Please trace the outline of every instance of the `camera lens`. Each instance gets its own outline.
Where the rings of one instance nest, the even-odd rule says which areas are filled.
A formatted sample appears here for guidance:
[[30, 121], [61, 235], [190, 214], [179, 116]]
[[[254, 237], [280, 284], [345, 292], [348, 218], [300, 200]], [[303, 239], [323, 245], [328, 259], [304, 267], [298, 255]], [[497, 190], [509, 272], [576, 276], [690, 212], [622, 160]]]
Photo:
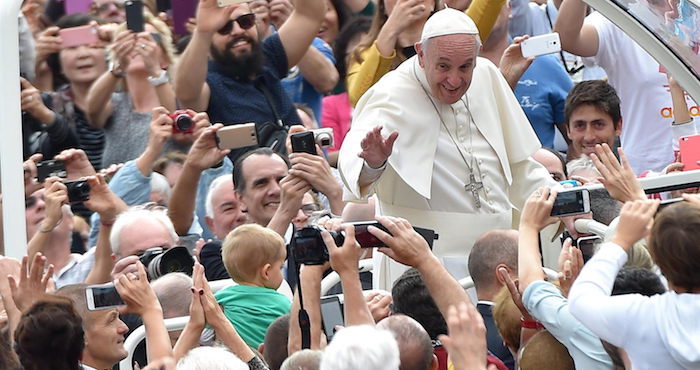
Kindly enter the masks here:
[[191, 276], [193, 271], [194, 260], [186, 247], [181, 246], [177, 246], [167, 250], [153, 259], [148, 266], [148, 271], [149, 279], [153, 280], [172, 272], [182, 272]]
[[174, 123], [177, 128], [178, 131], [182, 132], [186, 132], [191, 131], [193, 124], [192, 118], [187, 114], [180, 114], [175, 118]]

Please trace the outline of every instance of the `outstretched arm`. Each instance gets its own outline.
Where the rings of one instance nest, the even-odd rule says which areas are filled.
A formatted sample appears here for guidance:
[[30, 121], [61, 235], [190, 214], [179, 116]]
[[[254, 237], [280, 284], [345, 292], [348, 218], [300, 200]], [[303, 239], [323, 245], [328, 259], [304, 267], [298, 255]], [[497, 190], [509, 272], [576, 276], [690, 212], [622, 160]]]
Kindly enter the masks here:
[[325, 10], [324, 2], [316, 0], [297, 0], [295, 8], [291, 15], [279, 30], [279, 36], [287, 56], [288, 64], [288, 69], [298, 64], [299, 62], [309, 49], [312, 41], [319, 29], [324, 16]]
[[559, 33], [563, 49], [573, 54], [585, 57], [589, 57], [594, 56], [598, 53], [599, 43], [598, 33], [595, 27], [589, 24], [584, 24], [584, 20], [587, 6], [582, 0], [566, 0], [561, 4], [554, 28], [554, 31]]

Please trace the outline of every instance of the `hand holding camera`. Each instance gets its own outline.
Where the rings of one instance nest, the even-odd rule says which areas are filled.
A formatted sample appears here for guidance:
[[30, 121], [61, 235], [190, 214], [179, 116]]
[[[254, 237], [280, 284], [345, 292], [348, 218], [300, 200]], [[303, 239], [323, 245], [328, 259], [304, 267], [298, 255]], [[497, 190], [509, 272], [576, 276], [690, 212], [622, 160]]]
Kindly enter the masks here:
[[[173, 117], [178, 118], [178, 111], [171, 114], [163, 107], [160, 106], [153, 109], [152, 114], [152, 119], [150, 125], [149, 143], [148, 147], [156, 152], [160, 153], [164, 145], [171, 137], [175, 130]], [[185, 113], [186, 118], [191, 126], [191, 117]]]
[[328, 231], [323, 231], [321, 235], [328, 251], [330, 263], [333, 270], [337, 272], [341, 277], [345, 274], [358, 274], [358, 264], [362, 251], [360, 245], [356, 242], [355, 235], [355, 227], [351, 224], [344, 224], [334, 231], [344, 230], [344, 241], [341, 247], [337, 246], [334, 239]]
[[44, 125], [48, 125], [53, 123], [55, 119], [55, 113], [52, 111], [44, 104], [40, 91], [24, 78], [20, 76], [20, 83], [22, 88], [21, 93], [21, 110], [28, 113]]
[[62, 207], [64, 204], [68, 204], [69, 199], [67, 186], [56, 177], [51, 177], [46, 180], [44, 198], [46, 206], [45, 213], [45, 217], [41, 224], [40, 230], [52, 231], [54, 229], [60, 224], [64, 216], [63, 214]]
[[54, 160], [62, 162], [65, 168], [66, 176], [66, 180], [74, 180], [90, 176], [94, 176], [96, 173], [85, 152], [81, 149], [68, 149], [63, 151], [54, 157]]
[[35, 63], [38, 65], [46, 61], [49, 55], [60, 52], [62, 48], [62, 42], [59, 33], [59, 28], [55, 26], [52, 26], [47, 28], [38, 35], [35, 45], [36, 55]]
[[414, 267], [418, 269], [421, 264], [436, 258], [432, 253], [429, 245], [425, 238], [418, 233], [406, 219], [384, 216], [376, 216], [377, 221], [389, 231], [387, 232], [373, 226], [368, 227], [368, 232], [385, 244], [388, 248], [380, 248], [379, 251], [385, 254], [394, 260], [405, 265]]
[[659, 200], [638, 200], [636, 201], [628, 202], [624, 204], [620, 212], [620, 218], [615, 233], [612, 238], [612, 242], [617, 244], [627, 251], [639, 240], [647, 236], [650, 231], [653, 224], [653, 220], [660, 202]]
[[125, 71], [134, 55], [135, 55], [136, 41], [136, 35], [131, 31], [127, 30], [118, 34], [114, 39], [112, 45], [112, 49], [115, 54], [119, 68]]
[[24, 162], [23, 165], [25, 197], [27, 197], [43, 187], [42, 183], [43, 179], [39, 180], [37, 177], [38, 169], [37, 171], [37, 166], [41, 161], [43, 159], [43, 155], [39, 153], [32, 155], [29, 159]]
[[280, 188], [280, 203], [278, 211], [288, 216], [290, 221], [298, 212], [302, 204], [304, 194], [310, 190], [311, 188], [307, 181], [300, 177], [291, 173], [281, 180], [279, 184]]
[[559, 191], [545, 187], [541, 187], [530, 195], [525, 204], [522, 211], [520, 223], [520, 230], [530, 229], [538, 232], [547, 226], [558, 221], [557, 218], [551, 216], [553, 205]]
[[91, 210], [98, 213], [102, 223], [112, 223], [116, 220], [117, 215], [128, 208], [124, 201], [116, 195], [110, 190], [103, 174], [97, 174], [99, 175], [89, 177], [86, 179], [90, 189], [89, 200], [85, 201], [85, 205]]
[[[187, 158], [185, 162], [185, 166], [189, 166], [194, 168], [199, 171], [202, 171], [220, 162], [230, 151], [229, 149], [223, 150], [218, 148], [216, 137], [219, 130], [224, 127], [222, 124], [218, 123], [203, 129], [188, 152]], [[202, 115], [206, 117], [206, 113]], [[205, 120], [203, 120], [199, 122], [205, 122]]]

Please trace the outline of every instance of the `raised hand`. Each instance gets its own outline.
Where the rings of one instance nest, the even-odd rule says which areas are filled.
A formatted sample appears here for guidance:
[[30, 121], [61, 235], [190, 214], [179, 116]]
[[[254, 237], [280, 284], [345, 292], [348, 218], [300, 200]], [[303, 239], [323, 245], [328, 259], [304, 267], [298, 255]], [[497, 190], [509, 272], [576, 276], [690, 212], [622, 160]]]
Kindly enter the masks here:
[[26, 112], [44, 124], [50, 124], [54, 122], [55, 118], [55, 113], [48, 108], [44, 103], [39, 90], [24, 78], [20, 77], [20, 83], [22, 87], [21, 96], [21, 110]]
[[270, 21], [278, 30], [290, 16], [294, 9], [294, 5], [288, 0], [269, 0], [269, 15]]
[[515, 37], [512, 44], [508, 46], [501, 57], [499, 67], [499, 69], [511, 87], [511, 89], [515, 89], [518, 81], [536, 58], [530, 57], [527, 58], [523, 57], [520, 44], [529, 38], [528, 34], [520, 37]]
[[188, 153], [185, 165], [191, 166], [200, 171], [207, 169], [219, 162], [231, 151], [219, 149], [216, 140], [217, 131], [224, 127], [222, 124], [216, 124], [203, 129], [203, 130], [190, 149]]
[[522, 294], [519, 287], [518, 281], [514, 281], [511, 277], [507, 269], [503, 267], [500, 267], [497, 272], [504, 282], [507, 288], [514, 303], [521, 313], [522, 318], [527, 321], [533, 321], [533, 318], [527, 310], [522, 302]]
[[531, 194], [524, 205], [521, 216], [520, 225], [521, 230], [527, 228], [529, 228], [539, 232], [545, 227], [553, 223], [557, 222], [558, 219], [550, 216], [554, 202], [558, 194], [556, 190], [542, 187]]
[[378, 216], [376, 219], [389, 231], [389, 234], [373, 226], [368, 227], [368, 231], [385, 244], [389, 248], [380, 248], [379, 251], [385, 254], [394, 260], [405, 265], [417, 268], [419, 269], [419, 265], [432, 259], [436, 258], [430, 250], [428, 244], [422, 236], [415, 231], [410, 223], [404, 219], [385, 216]]
[[379, 168], [384, 164], [392, 152], [394, 143], [398, 136], [398, 132], [392, 132], [385, 140], [382, 136], [381, 133], [382, 127], [378, 126], [368, 133], [361, 142], [361, 147], [362, 151], [357, 155], [364, 160], [372, 168]]
[[646, 199], [645, 194], [634, 173], [629, 163], [623, 150], [618, 147], [618, 151], [620, 158], [619, 162], [607, 144], [597, 144], [594, 152], [590, 155], [594, 164], [603, 177], [598, 179], [605, 186], [611, 197], [624, 203], [629, 201]]
[[35, 63], [38, 65], [47, 60], [49, 55], [60, 52], [61, 50], [61, 39], [59, 35], [59, 28], [55, 26], [50, 26], [38, 35], [35, 46], [36, 54]]
[[43, 155], [39, 153], [33, 154], [30, 158], [23, 163], [24, 183], [25, 197], [27, 197], [43, 187], [43, 185], [37, 181], [37, 169], [36, 164], [43, 159]]
[[113, 41], [112, 45], [112, 49], [116, 55], [119, 67], [125, 71], [133, 57], [136, 43], [136, 34], [129, 30], [125, 30], [117, 35]]
[[96, 174], [95, 170], [92, 166], [85, 152], [81, 149], [67, 149], [55, 156], [54, 159], [64, 162], [67, 176], [65, 180], [76, 180], [83, 177], [92, 176]]
[[159, 44], [154, 40], [150, 33], [146, 32], [140, 32], [136, 36], [134, 52], [142, 57], [146, 71], [151, 77], [158, 77], [162, 70], [160, 56], [163, 52], [160, 48]]
[[172, 137], [173, 123], [173, 119], [169, 117], [169, 113], [164, 107], [155, 107], [152, 112], [152, 119], [150, 124], [149, 145], [156, 148], [160, 148]]
[[651, 229], [654, 216], [659, 205], [659, 200], [638, 200], [625, 203], [620, 212], [620, 218], [615, 233], [612, 238], [612, 242], [617, 244], [627, 251], [631, 248], [633, 244], [647, 235]]
[[23, 312], [34, 304], [42, 295], [46, 293], [49, 282], [54, 272], [54, 266], [50, 263], [44, 273], [47, 262], [47, 258], [40, 253], [36, 253], [33, 258], [30, 268], [28, 270], [28, 257], [24, 256], [21, 263], [19, 278], [12, 275], [7, 276], [12, 294], [13, 299], [17, 308]]
[[569, 291], [575, 280], [578, 276], [584, 264], [583, 256], [581, 250], [572, 246], [572, 242], [571, 238], [567, 238], [563, 244], [559, 257], [558, 264], [558, 268], [559, 272], [558, 277], [560, 287], [564, 296], [568, 298]]
[[449, 307], [446, 319], [449, 335], [440, 335], [439, 340], [443, 343], [456, 370], [484, 369], [484, 364], [486, 360], [487, 349], [486, 342], [486, 329], [482, 318], [474, 306], [463, 302], [456, 307], [452, 306]]
[[376, 291], [369, 294], [365, 296], [366, 302], [373, 318], [376, 324], [377, 323], [387, 317], [391, 314], [391, 305], [393, 301], [391, 294], [384, 292]]
[[384, 26], [392, 30], [397, 34], [401, 33], [404, 30], [417, 21], [426, 18], [432, 9], [427, 8], [423, 0], [397, 0]]
[[345, 231], [345, 239], [343, 245], [338, 247], [328, 231], [323, 231], [321, 235], [328, 250], [331, 268], [340, 275], [350, 274], [358, 275], [358, 262], [363, 251], [355, 239], [355, 230], [353, 224], [344, 224], [339, 227]]
[[100, 216], [100, 221], [104, 223], [113, 223], [119, 213], [127, 209], [128, 207], [121, 198], [120, 198], [110, 190], [103, 174], [99, 174], [95, 176], [88, 177], [87, 180], [90, 186], [90, 198], [83, 203], [91, 210], [98, 213]]
[[44, 200], [46, 204], [45, 217], [41, 224], [41, 228], [44, 232], [51, 231], [57, 227], [62, 222], [64, 216], [62, 208], [63, 204], [68, 204], [68, 198], [67, 187], [56, 176], [46, 179], [45, 186]]
[[137, 272], [122, 275], [113, 282], [117, 291], [126, 304], [126, 307], [120, 307], [120, 313], [132, 313], [141, 316], [154, 312], [162, 312], [162, 309], [156, 296], [148, 281], [145, 269], [141, 262], [136, 262]]
[[238, 6], [248, 6], [244, 4], [233, 5], [222, 8], [219, 7], [216, 0], [200, 0], [196, 14], [196, 26], [195, 30], [204, 33], [213, 34], [224, 26], [230, 19], [231, 14]]

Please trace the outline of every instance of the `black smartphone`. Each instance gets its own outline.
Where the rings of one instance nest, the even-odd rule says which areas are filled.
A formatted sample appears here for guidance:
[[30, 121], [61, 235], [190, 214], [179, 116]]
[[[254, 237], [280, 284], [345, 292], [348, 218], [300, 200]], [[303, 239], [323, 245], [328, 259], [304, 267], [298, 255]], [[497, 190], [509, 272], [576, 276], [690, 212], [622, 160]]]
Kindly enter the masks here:
[[89, 200], [89, 196], [91, 188], [87, 180], [76, 180], [74, 181], [68, 181], [64, 182], [67, 188], [68, 197], [71, 204], [78, 203]]
[[590, 212], [590, 194], [587, 188], [574, 188], [573, 189], [569, 189], [559, 192], [552, 208], [551, 216], [556, 217], [560, 217], [576, 215]]
[[305, 131], [307, 132], [302, 132], [291, 135], [290, 140], [291, 140], [292, 150], [295, 153], [307, 153], [312, 155], [316, 155], [315, 136], [312, 131]]
[[344, 321], [343, 308], [338, 297], [337, 296], [321, 297], [321, 311], [323, 326], [328, 342], [331, 341], [335, 333], [336, 326], [344, 326]]
[[125, 8], [127, 28], [135, 33], [144, 32], [144, 27], [143, 2], [139, 0], [129, 0], [125, 2]]
[[602, 243], [602, 238], [598, 236], [590, 236], [586, 237], [581, 237], [577, 239], [575, 245], [581, 252], [583, 257], [584, 263], [585, 263], [594, 255], [596, 248], [598, 244]]
[[85, 290], [88, 310], [100, 310], [113, 308], [118, 306], [125, 305], [125, 303], [120, 296], [112, 283], [97, 285], [92, 285], [85, 288]]
[[65, 178], [67, 175], [64, 163], [62, 161], [52, 160], [47, 160], [36, 163], [37, 171], [37, 182], [43, 182], [46, 178], [56, 176], [56, 177]]

